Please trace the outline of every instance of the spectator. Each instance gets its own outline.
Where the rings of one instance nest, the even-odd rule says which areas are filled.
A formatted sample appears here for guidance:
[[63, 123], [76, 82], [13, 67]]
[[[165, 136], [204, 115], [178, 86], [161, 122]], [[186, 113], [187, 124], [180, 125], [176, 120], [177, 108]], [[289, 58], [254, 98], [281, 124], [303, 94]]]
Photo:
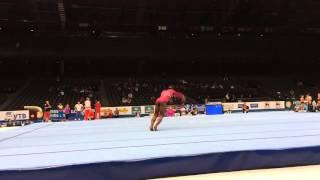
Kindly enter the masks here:
[[192, 106], [190, 104], [186, 104], [185, 106], [186, 112], [186, 114], [189, 114], [192, 110]]
[[62, 104], [63, 103], [59, 103], [57, 107], [58, 109], [58, 119], [61, 120], [64, 118], [64, 108]]
[[194, 106], [192, 109], [191, 114], [194, 116], [198, 114], [198, 111], [197, 106]]
[[302, 87], [303, 86], [303, 82], [302, 81], [298, 81], [297, 84], [298, 87]]
[[244, 113], [248, 113], [249, 111], [249, 106], [245, 104], [247, 103], [244, 103], [242, 109], [243, 114]]
[[316, 112], [317, 108], [317, 104], [315, 100], [313, 100], [312, 103], [312, 112]]
[[126, 97], [122, 97], [122, 104], [127, 104], [128, 103], [128, 99]]
[[306, 109], [305, 106], [305, 100], [304, 95], [301, 95], [300, 98], [300, 110], [303, 111]]
[[117, 107], [114, 111], [114, 116], [115, 118], [119, 118], [119, 111]]
[[141, 112], [139, 111], [137, 112], [136, 113], [136, 117], [141, 117]]
[[169, 107], [166, 111], [166, 116], [171, 117], [173, 117], [175, 114], [176, 110], [171, 107], [173, 106], [169, 106]]
[[101, 104], [99, 100], [97, 100], [95, 104], [95, 115], [96, 119], [100, 119], [101, 115], [100, 113], [101, 111]]
[[225, 96], [225, 98], [226, 102], [230, 102], [231, 98], [230, 100], [230, 96], [228, 92]]
[[291, 88], [290, 92], [289, 92], [291, 97], [295, 95], [295, 91], [292, 89]]
[[83, 105], [79, 102], [81, 101], [78, 101], [74, 108], [76, 113], [76, 120], [81, 120], [81, 114], [83, 110]]
[[232, 102], [236, 102], [237, 100], [237, 98], [235, 94], [232, 94]]
[[69, 104], [66, 104], [65, 108], [64, 109], [65, 119], [68, 120], [69, 120], [69, 117], [71, 113], [71, 110]]
[[151, 96], [150, 99], [153, 103], [155, 100], [155, 96]]
[[52, 106], [51, 106], [49, 101], [47, 100], [44, 105], [44, 120], [45, 122], [49, 122], [50, 118], [50, 112], [52, 108]]
[[313, 102], [312, 96], [309, 95], [311, 94], [307, 94], [306, 97], [308, 111], [313, 111], [313, 106], [312, 102]]
[[66, 95], [65, 94], [63, 90], [60, 90], [60, 95], [62, 96]]
[[206, 105], [209, 101], [209, 98], [207, 96], [204, 100], [204, 101]]
[[127, 104], [129, 104], [130, 105], [132, 101], [132, 99], [130, 98], [127, 99]]

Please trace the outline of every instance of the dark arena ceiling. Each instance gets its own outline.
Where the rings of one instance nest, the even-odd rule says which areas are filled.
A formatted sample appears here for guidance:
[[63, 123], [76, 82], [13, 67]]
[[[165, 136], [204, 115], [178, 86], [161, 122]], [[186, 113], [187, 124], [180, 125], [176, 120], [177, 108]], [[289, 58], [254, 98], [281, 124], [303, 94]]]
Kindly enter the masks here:
[[286, 33], [290, 32], [305, 33], [320, 33], [320, 0], [0, 0], [0, 31], [5, 32], [21, 32], [28, 31], [34, 33], [63, 34], [70, 35], [88, 35], [107, 36], [109, 32], [132, 33], [152, 33], [160, 31], [166, 33], [227, 33], [231, 32], [252, 33], [260, 32], [267, 33]]

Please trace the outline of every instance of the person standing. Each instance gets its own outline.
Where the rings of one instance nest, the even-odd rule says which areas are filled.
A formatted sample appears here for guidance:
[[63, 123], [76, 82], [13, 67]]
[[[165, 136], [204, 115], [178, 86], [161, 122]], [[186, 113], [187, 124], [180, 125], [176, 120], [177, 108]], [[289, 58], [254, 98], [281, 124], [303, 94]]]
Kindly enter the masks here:
[[49, 122], [50, 118], [50, 112], [52, 108], [52, 107], [49, 101], [47, 100], [44, 105], [44, 120], [45, 122]]
[[83, 105], [79, 102], [81, 101], [78, 101], [74, 108], [76, 113], [76, 120], [81, 120], [81, 116], [83, 109]]
[[62, 104], [63, 103], [59, 103], [57, 107], [58, 109], [58, 120], [62, 121], [64, 117], [64, 108]]
[[85, 102], [84, 103], [85, 112], [84, 112], [85, 114], [84, 117], [85, 115], [84, 119], [87, 120], [91, 120], [91, 102], [89, 98], [90, 97], [87, 97]]
[[120, 113], [118, 108], [117, 107], [114, 111], [114, 116], [115, 118], [119, 118], [119, 113]]
[[66, 104], [65, 108], [64, 109], [65, 119], [68, 120], [69, 120], [69, 117], [71, 113], [71, 110], [69, 104]]
[[97, 100], [95, 104], [95, 117], [96, 119], [100, 119], [101, 115], [100, 111], [101, 113], [101, 104], [99, 100]]

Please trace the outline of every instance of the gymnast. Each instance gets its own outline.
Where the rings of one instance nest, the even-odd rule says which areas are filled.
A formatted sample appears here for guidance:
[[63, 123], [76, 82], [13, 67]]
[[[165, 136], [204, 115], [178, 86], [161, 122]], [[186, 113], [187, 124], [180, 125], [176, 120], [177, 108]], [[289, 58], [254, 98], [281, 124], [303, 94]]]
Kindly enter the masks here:
[[181, 93], [174, 90], [172, 86], [169, 86], [169, 88], [165, 90], [162, 91], [161, 94], [159, 98], [157, 98], [155, 105], [155, 110], [153, 115], [151, 119], [150, 130], [151, 131], [156, 131], [159, 129], [157, 129], [162, 120], [165, 115], [167, 103], [174, 97], [180, 99], [182, 104], [184, 103], [186, 99], [184, 95]]

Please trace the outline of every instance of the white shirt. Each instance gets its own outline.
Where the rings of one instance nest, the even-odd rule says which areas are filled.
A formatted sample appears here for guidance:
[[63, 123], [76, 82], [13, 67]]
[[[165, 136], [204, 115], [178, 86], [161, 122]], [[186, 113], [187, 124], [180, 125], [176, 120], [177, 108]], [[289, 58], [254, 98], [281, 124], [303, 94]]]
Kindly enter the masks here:
[[75, 107], [75, 111], [79, 112], [80, 111], [82, 110], [83, 106], [82, 104], [76, 104]]
[[86, 100], [84, 103], [85, 105], [86, 110], [87, 109], [91, 109], [91, 101], [90, 100]]

